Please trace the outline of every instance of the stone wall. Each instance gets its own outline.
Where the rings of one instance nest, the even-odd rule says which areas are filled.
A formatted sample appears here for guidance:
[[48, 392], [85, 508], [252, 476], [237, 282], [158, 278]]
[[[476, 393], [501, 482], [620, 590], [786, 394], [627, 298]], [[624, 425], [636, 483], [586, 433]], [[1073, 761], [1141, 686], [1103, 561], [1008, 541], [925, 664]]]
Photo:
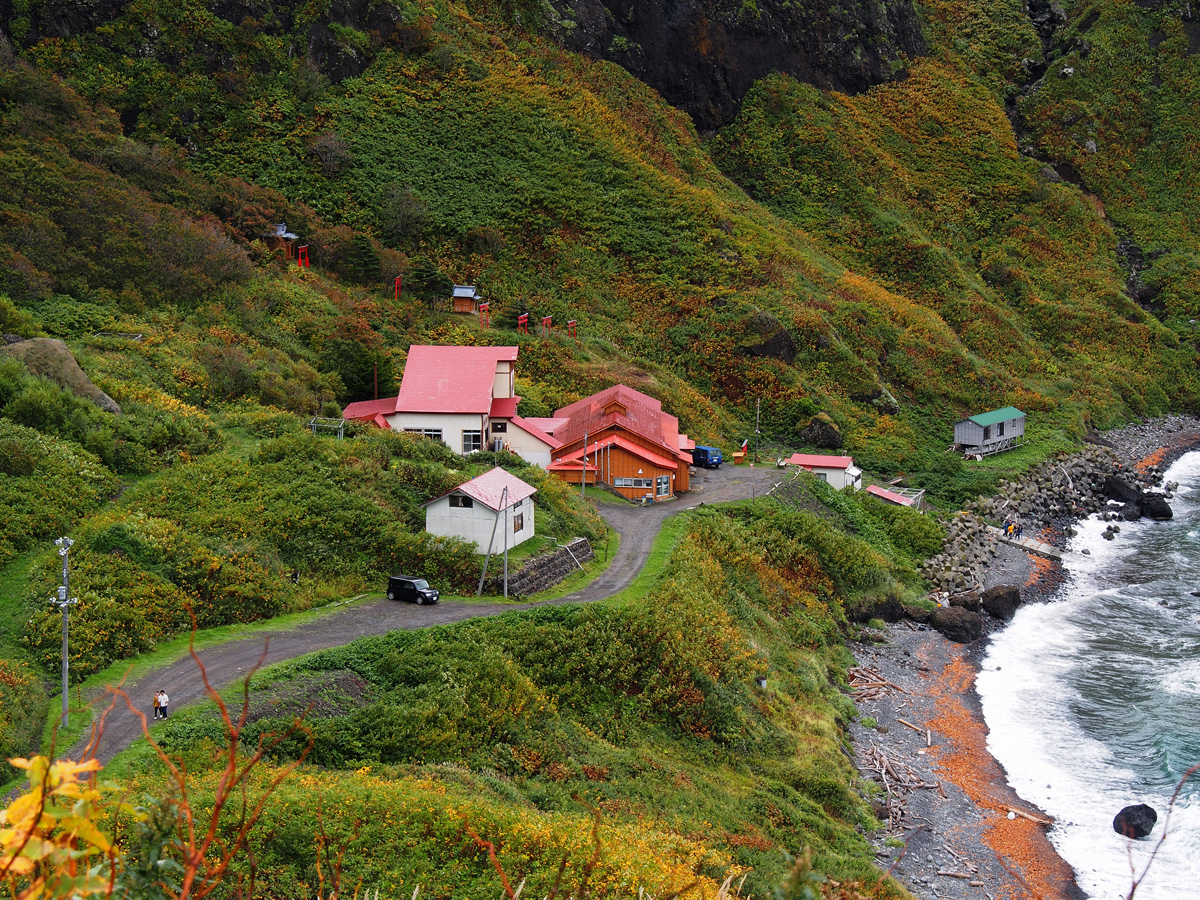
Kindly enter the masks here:
[[[1137, 469], [1130, 467], [1115, 450], [1102, 446], [1093, 446], [1071, 455], [1047, 460], [1014, 480], [1001, 482], [998, 496], [973, 501], [946, 522], [948, 537], [944, 552], [926, 561], [922, 572], [937, 591], [955, 592], [972, 590], [982, 581], [984, 572], [998, 550], [995, 537], [986, 530], [989, 522], [997, 526], [1010, 519], [1023, 525], [1025, 536], [1061, 546], [1063, 535], [1055, 529], [1089, 514], [1101, 512], [1104, 519], [1134, 519], [1147, 514], [1147, 503], [1172, 499], [1170, 491], [1163, 495], [1145, 493], [1162, 482], [1162, 470], [1155, 465]], [[1154, 517], [1171, 517], [1169, 508]]]
[[[557, 584], [578, 568], [575, 561], [582, 565], [594, 558], [594, 552], [589, 542], [583, 538], [577, 538], [568, 544], [527, 560], [518, 572], [509, 572], [508, 597], [524, 597], [543, 591]], [[498, 574], [490, 574], [485, 583], [485, 593], [496, 595], [503, 594], [503, 571]], [[493, 559], [493, 568], [497, 561]]]

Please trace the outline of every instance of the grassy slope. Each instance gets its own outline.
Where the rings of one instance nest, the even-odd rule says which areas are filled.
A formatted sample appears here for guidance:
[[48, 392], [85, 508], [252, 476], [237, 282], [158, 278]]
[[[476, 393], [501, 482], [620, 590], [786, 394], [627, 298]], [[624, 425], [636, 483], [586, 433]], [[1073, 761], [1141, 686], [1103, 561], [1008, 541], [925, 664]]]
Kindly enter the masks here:
[[[825, 493], [814, 479], [802, 479], [783, 503], [768, 500], [680, 515], [683, 534], [662, 536], [673, 557], [643, 600], [530, 611], [479, 622], [369, 640], [272, 669], [258, 676], [247, 740], [286, 725], [292, 715], [312, 702], [313, 751], [300, 777], [271, 802], [256, 847], [261, 872], [270, 872], [268, 891], [298, 891], [314, 882], [316, 810], [324, 806], [324, 827], [347, 847], [345, 878], [398, 897], [420, 883], [440, 896], [469, 896], [493, 883], [484, 855], [459, 852], [469, 826], [496, 845], [510, 877], [545, 893], [564, 854], [572, 886], [592, 849], [586, 835], [588, 808], [600, 811], [603, 854], [596, 888], [605, 895], [663, 891], [696, 877], [707, 894], [726, 877], [748, 872], [744, 894], [764, 896], [788, 869], [782, 850], [814, 849], [816, 868], [838, 879], [876, 881], [870, 851], [854, 826], [869, 823], [841, 748], [838, 721], [854, 713], [838, 687], [845, 659], [839, 635], [842, 596], [907, 589], [893, 574], [912, 571], [906, 549], [926, 521], [913, 514], [899, 519]], [[178, 712], [155, 736], [198, 772], [197, 798], [206, 803], [213, 777], [206, 742], [221, 740], [210, 708]], [[141, 747], [124, 762], [153, 790], [151, 756]], [[294, 738], [280, 748], [285, 759], [305, 743]], [[854, 520], [859, 538], [843, 531], [846, 515]]]
[[[986, 486], [1017, 457], [970, 470], [941, 456], [951, 421], [965, 411], [1012, 402], [1033, 413], [1038, 454], [1060, 448], [1085, 425], [1195, 405], [1198, 390], [1186, 320], [1196, 302], [1188, 119], [1195, 99], [1189, 24], [1156, 11], [1104, 5], [1070, 79], [1053, 77], [1019, 106], [1041, 146], [1075, 165], [1109, 210], [1043, 175], [1041, 165], [1019, 156], [1003, 114], [1024, 59], [1041, 53], [1018, 3], [928, 2], [935, 56], [913, 64], [909, 79], [853, 98], [821, 94], [779, 77], [757, 86], [734, 124], [706, 147], [687, 120], [611, 64], [592, 64], [448, 3], [433, 4], [427, 43], [370, 45], [371, 67], [335, 85], [291, 59], [286, 33], [219, 21], [200, 3], [144, 1], [94, 35], [18, 48], [44, 71], [0, 70], [0, 293], [4, 330], [39, 329], [68, 340], [91, 377], [131, 413], [117, 425], [96, 422], [47, 388], [31, 388], [4, 416], [56, 435], [2, 485], [13, 509], [0, 550], [8, 560], [79, 522], [81, 568], [92, 566], [96, 635], [106, 660], [157, 642], [114, 601], [129, 596], [176, 624], [185, 598], [224, 596], [234, 619], [321, 600], [280, 596], [281, 577], [318, 543], [354, 571], [338, 590], [388, 562], [330, 532], [288, 521], [273, 479], [281, 471], [360, 524], [385, 509], [402, 519], [423, 491], [447, 477], [449, 460], [407, 457], [412, 448], [387, 448], [391, 469], [366, 479], [379, 448], [332, 457], [295, 437], [261, 451], [324, 404], [367, 396], [376, 366], [389, 390], [409, 342], [520, 342], [522, 413], [537, 415], [619, 379], [662, 398], [694, 438], [728, 444], [761, 397], [764, 431], [785, 443], [819, 409], [832, 414], [854, 453], [878, 472], [905, 471], [950, 501]], [[421, 286], [434, 273], [482, 284], [505, 328], [520, 311], [580, 319], [583, 342], [527, 338], [427, 312]], [[1124, 299], [1112, 221], [1150, 248], [1167, 249], [1150, 271], [1178, 337]], [[286, 221], [310, 242], [318, 268], [290, 269], [256, 240], [268, 222]], [[40, 599], [52, 579], [46, 555], [16, 561], [1, 582]], [[221, 528], [220, 493], [191, 489], [206, 476], [236, 487], [236, 535]], [[796, 346], [794, 365], [750, 351], [782, 330]], [[342, 161], [327, 167], [311, 153], [317, 139], [334, 134], [345, 144]], [[51, 493], [12, 488], [59, 478], [77, 506], [64, 514]], [[828, 545], [819, 521], [796, 526], [812, 548]], [[91, 491], [73, 490], [70, 462], [92, 470]], [[91, 336], [98, 330], [146, 333], [139, 344]], [[117, 481], [136, 484], [116, 505], [103, 500]], [[392, 299], [391, 279], [407, 271], [405, 299]], [[1099, 137], [1100, 152], [1088, 154], [1080, 127]], [[122, 136], [120, 112], [138, 140]]]

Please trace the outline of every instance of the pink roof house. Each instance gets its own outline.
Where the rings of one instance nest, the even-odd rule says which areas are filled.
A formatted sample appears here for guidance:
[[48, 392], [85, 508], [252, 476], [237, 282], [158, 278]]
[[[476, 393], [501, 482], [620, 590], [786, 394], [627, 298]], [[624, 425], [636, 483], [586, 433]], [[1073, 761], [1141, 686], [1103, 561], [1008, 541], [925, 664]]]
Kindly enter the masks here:
[[446, 537], [457, 537], [475, 544], [480, 553], [486, 550], [495, 528], [495, 547], [513, 547], [535, 535], [533, 495], [537, 489], [502, 468], [496, 467], [425, 504], [427, 533]]
[[519, 399], [515, 394], [516, 347], [479, 347], [412, 345], [409, 350], [399, 393], [395, 398], [350, 403], [342, 413], [345, 418], [362, 422], [384, 422], [382, 426], [443, 441], [457, 452], [465, 454], [484, 449], [508, 449], [536, 465], [549, 466], [552, 452], [560, 442], [517, 414]]
[[862, 470], [854, 466], [853, 457], [818, 454], [795, 453], [784, 461], [788, 465], [797, 466], [812, 473], [820, 480], [825, 481], [835, 488], [840, 490], [848, 487], [854, 490], [860, 489]]

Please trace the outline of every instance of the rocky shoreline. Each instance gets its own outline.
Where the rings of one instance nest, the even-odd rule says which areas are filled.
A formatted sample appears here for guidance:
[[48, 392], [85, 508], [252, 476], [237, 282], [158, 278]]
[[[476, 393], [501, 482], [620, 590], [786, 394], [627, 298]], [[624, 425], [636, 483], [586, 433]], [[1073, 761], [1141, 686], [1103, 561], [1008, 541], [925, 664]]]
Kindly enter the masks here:
[[[1200, 443], [1200, 417], [1173, 416], [1093, 436], [1079, 453], [1046, 462], [1002, 489], [1001, 497], [979, 500], [952, 521], [957, 522], [947, 553], [929, 562], [944, 604], [950, 600], [979, 620], [979, 629], [969, 641], [955, 641], [936, 631], [930, 611], [909, 608], [889, 626], [885, 641], [869, 640], [858, 645], [851, 681], [861, 718], [851, 728], [858, 770], [878, 787], [873, 804], [885, 828], [874, 835], [878, 864], [923, 900], [1083, 898], [1070, 866], [1058, 856], [1047, 836], [1053, 821], [1015, 795], [1002, 768], [986, 750], [987, 731], [973, 684], [991, 632], [1004, 627], [1007, 617], [984, 613], [983, 598], [1001, 588], [1024, 603], [1048, 600], [1065, 580], [1061, 564], [997, 540], [984, 518], [1014, 517], [1045, 543], [1062, 549], [1076, 519], [1097, 511], [1117, 521], [1141, 512], [1140, 497], [1152, 496], [1167, 465]], [[1135, 491], [1121, 498], [1113, 478]]]

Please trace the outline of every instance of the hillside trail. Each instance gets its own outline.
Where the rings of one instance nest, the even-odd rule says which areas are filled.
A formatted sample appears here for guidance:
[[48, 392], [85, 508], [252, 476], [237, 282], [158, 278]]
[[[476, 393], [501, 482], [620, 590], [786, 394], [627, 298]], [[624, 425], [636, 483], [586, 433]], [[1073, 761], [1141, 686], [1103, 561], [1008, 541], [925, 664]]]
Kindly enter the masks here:
[[[783, 473], [768, 462], [757, 466], [728, 466], [715, 470], [697, 470], [692, 491], [682, 498], [644, 508], [631, 505], [600, 505], [597, 510], [620, 536], [620, 547], [609, 568], [585, 588], [564, 597], [538, 603], [481, 603], [447, 600], [432, 606], [419, 606], [380, 599], [349, 604], [342, 609], [290, 629], [267, 632], [198, 650], [211, 685], [218, 690], [240, 679], [259, 664], [270, 665], [318, 651], [341, 646], [362, 637], [380, 635], [397, 630], [413, 630], [548, 605], [591, 602], [612, 596], [630, 585], [647, 562], [653, 542], [667, 517], [702, 503], [728, 502], [763, 495], [782, 479]], [[152, 704], [155, 691], [165, 690], [170, 698], [170, 711], [205, 698], [204, 686], [194, 660], [187, 656], [143, 675], [122, 687], [132, 702], [140, 708], [153, 729]], [[109, 711], [94, 754], [104, 764], [143, 735], [140, 720], [122, 701]], [[110, 703], [101, 688], [91, 698], [98, 716]], [[90, 738], [81, 739], [66, 755], [76, 760], [85, 752]]]

